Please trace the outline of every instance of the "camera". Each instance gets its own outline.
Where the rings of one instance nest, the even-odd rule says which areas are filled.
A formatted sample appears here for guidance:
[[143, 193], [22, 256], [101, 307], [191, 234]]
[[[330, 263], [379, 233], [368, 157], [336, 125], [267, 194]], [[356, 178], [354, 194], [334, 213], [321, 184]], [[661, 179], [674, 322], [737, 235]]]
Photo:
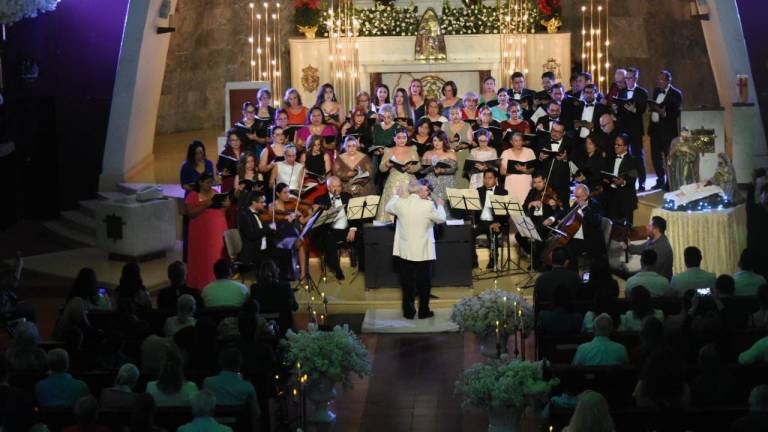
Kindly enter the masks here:
[[697, 289], [696, 290], [697, 294], [703, 296], [707, 296], [711, 295], [711, 288], [699, 288]]

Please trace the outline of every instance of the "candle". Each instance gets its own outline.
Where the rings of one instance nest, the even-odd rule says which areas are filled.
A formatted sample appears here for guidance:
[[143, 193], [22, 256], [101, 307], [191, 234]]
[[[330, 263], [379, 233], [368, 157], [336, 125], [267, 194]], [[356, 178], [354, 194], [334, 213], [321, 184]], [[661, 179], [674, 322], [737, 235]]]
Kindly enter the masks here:
[[313, 315], [313, 319], [316, 324], [318, 323], [317, 316], [317, 312], [313, 310], [312, 313]]
[[503, 298], [503, 318], [505, 321], [506, 322], [508, 318], [507, 315], [507, 298], [505, 295]]

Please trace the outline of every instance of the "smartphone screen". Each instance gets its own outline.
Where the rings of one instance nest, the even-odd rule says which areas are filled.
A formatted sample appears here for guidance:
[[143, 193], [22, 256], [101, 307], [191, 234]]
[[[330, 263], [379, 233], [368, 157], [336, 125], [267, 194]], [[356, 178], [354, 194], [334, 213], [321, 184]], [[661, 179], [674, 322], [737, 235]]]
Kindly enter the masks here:
[[585, 283], [589, 281], [590, 279], [590, 273], [588, 272], [584, 272], [582, 278]]
[[696, 290], [698, 295], [707, 296], [711, 294], [711, 289], [709, 288], [700, 288]]

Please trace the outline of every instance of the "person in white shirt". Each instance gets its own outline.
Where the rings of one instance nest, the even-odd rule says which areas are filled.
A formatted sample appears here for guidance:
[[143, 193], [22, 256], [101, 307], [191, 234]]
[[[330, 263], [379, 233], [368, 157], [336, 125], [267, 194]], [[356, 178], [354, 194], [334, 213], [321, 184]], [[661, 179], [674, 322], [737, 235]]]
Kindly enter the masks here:
[[443, 200], [439, 198], [434, 202], [430, 199], [431, 185], [427, 179], [420, 180], [411, 180], [408, 184], [407, 191], [401, 186], [385, 207], [385, 211], [397, 217], [393, 248], [393, 256], [400, 257], [399, 266], [402, 290], [402, 308], [404, 316], [408, 319], [413, 319], [416, 314], [414, 300], [417, 294], [419, 298], [418, 318], [431, 318], [435, 314], [428, 308], [431, 288], [431, 266], [436, 257], [433, 224], [445, 223], [446, 217]]

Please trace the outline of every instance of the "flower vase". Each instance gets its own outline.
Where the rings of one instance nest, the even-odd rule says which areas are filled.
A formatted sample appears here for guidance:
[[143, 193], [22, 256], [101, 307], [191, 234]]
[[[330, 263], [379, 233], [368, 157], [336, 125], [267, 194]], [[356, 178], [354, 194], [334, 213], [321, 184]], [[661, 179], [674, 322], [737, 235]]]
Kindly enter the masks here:
[[513, 408], [497, 407], [499, 408], [489, 408], [488, 413], [489, 421], [488, 432], [517, 432], [521, 431], [520, 423], [521, 413], [519, 409]]
[[318, 29], [318, 25], [312, 26], [303, 26], [297, 25], [298, 30], [304, 35], [306, 39], [315, 39], [316, 37], [316, 33]]
[[308, 399], [313, 405], [313, 412], [308, 418], [309, 422], [316, 425], [318, 429], [327, 430], [335, 423], [336, 415], [331, 409], [330, 404], [336, 397], [335, 385], [335, 381], [327, 377], [322, 376], [310, 381], [307, 390], [306, 395]]
[[502, 333], [497, 337], [496, 333], [493, 332], [486, 335], [478, 335], [480, 343], [480, 350], [482, 355], [489, 358], [496, 358], [507, 353], [507, 346], [508, 336]]

